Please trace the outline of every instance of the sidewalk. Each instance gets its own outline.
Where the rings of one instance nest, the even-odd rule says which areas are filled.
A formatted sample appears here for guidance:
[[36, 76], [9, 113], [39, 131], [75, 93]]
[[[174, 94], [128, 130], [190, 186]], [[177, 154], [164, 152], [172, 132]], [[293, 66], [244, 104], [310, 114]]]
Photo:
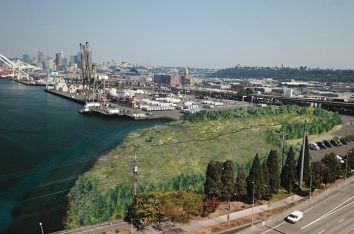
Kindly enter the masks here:
[[[192, 231], [196, 229], [203, 228], [204, 228], [222, 223], [227, 222], [227, 215], [224, 215], [217, 217], [206, 220], [202, 220], [198, 221], [193, 220], [188, 224], [179, 227], [185, 231]], [[302, 199], [304, 199], [305, 198], [297, 195], [293, 195], [291, 196], [279, 201], [265, 205], [255, 206], [253, 209], [253, 213], [255, 216], [255, 214], [281, 207]], [[230, 213], [230, 221], [233, 220], [252, 215], [252, 208], [247, 208], [249, 209], [242, 210], [235, 212]]]

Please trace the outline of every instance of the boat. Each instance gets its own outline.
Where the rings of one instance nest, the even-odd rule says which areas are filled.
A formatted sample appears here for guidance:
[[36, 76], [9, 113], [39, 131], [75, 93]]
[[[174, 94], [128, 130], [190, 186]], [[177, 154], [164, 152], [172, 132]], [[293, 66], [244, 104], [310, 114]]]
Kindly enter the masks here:
[[99, 102], [86, 102], [86, 103], [83, 107], [79, 112], [84, 114], [93, 112], [93, 108], [98, 107], [102, 106], [101, 105]]

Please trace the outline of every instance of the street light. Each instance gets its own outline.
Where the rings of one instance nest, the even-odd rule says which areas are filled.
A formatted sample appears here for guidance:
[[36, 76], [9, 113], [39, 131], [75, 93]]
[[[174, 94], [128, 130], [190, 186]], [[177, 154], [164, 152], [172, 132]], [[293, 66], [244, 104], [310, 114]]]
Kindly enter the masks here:
[[345, 172], [345, 182], [347, 179], [347, 170], [349, 157], [349, 153], [346, 157], [346, 161]]
[[40, 227], [41, 229], [41, 233], [44, 234], [43, 227], [42, 226], [42, 222], [39, 222]]
[[253, 197], [252, 201], [253, 199], [252, 208], [251, 223], [251, 230], [255, 229], [254, 228], [253, 219], [254, 205], [255, 201], [254, 197], [255, 193], [255, 184], [256, 183], [252, 182], [253, 186]]
[[[252, 198], [253, 202], [252, 207], [251, 224], [251, 230], [255, 229], [254, 228], [254, 221], [253, 216], [254, 212], [255, 196], [255, 184], [256, 183], [252, 182], [253, 186], [253, 200]], [[264, 184], [263, 186], [265, 187], [269, 187], [268, 186]]]
[[288, 134], [286, 132], [282, 132], [282, 148], [281, 163], [281, 170], [284, 166], [284, 154], [285, 142], [285, 138]]

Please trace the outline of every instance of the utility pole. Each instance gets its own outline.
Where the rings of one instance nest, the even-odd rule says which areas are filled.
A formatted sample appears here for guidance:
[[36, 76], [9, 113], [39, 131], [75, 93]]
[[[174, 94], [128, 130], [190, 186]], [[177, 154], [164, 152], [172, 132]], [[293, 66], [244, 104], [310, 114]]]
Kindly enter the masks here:
[[228, 196], [228, 208], [227, 221], [229, 221], [230, 217], [230, 207], [231, 209], [230, 200], [230, 193]]
[[347, 179], [347, 170], [349, 157], [349, 153], [346, 158], [346, 162], [345, 171], [345, 182]]
[[301, 191], [302, 188], [303, 175], [304, 165], [304, 161], [305, 147], [306, 133], [307, 121], [305, 120], [304, 130], [303, 139], [302, 149], [301, 162], [301, 166], [299, 182], [299, 187]]
[[309, 193], [310, 199], [311, 201], [312, 195], [312, 164], [310, 168], [311, 169], [310, 176], [310, 184]]
[[252, 204], [252, 208], [251, 223], [251, 230], [255, 229], [254, 228], [253, 219], [254, 208], [255, 200], [254, 196], [255, 198], [255, 184], [253, 181], [253, 197], [252, 195], [253, 199], [251, 200], [253, 200]]
[[41, 233], [44, 234], [43, 228], [42, 224], [43, 226], [42, 222], [39, 222], [39, 225], [41, 229]]
[[136, 149], [134, 146], [134, 152], [133, 167], [133, 201], [136, 196], [137, 187], [137, 183], [138, 169], [136, 159]]
[[284, 154], [285, 142], [285, 138], [287, 134], [288, 133], [282, 132], [282, 148], [281, 163], [281, 168], [283, 168], [284, 164]]

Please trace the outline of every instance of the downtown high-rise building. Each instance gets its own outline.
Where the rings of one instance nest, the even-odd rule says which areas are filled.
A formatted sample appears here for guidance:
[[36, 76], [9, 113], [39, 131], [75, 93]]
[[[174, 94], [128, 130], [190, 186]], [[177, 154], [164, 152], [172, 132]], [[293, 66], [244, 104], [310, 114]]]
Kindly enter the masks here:
[[62, 52], [60, 52], [56, 54], [55, 59], [55, 64], [58, 66], [62, 66], [64, 63], [64, 53]]
[[23, 54], [22, 59], [23, 62], [30, 64], [32, 63], [31, 58], [28, 54]]
[[37, 58], [37, 63], [43, 63], [45, 58], [44, 53], [40, 51], [38, 51]]

